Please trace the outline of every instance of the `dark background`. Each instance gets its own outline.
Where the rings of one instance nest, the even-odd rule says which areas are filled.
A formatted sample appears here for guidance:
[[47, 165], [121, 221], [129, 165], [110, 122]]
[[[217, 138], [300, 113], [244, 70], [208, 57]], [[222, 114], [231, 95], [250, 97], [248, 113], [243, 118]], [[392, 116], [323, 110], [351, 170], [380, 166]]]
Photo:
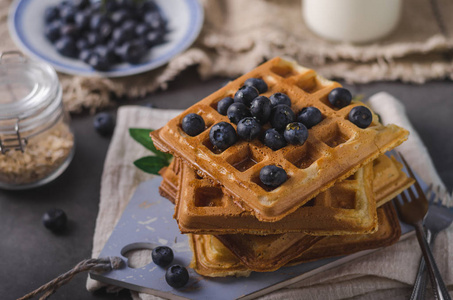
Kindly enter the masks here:
[[[91, 256], [92, 241], [98, 209], [100, 182], [105, 157], [109, 144], [109, 138], [99, 136], [92, 127], [93, 116], [88, 114], [73, 115], [72, 124], [76, 137], [76, 150], [74, 159], [68, 169], [56, 180], [46, 186], [26, 191], [0, 191], [0, 299], [15, 299], [35, 289], [71, 268], [80, 261]], [[367, 98], [377, 92], [386, 91], [402, 101], [406, 107], [409, 118], [428, 148], [440, 176], [451, 191], [453, 184], [453, 83], [449, 81], [438, 81], [420, 85], [407, 84], [398, 82], [386, 82], [358, 85], [345, 85], [354, 95], [362, 94]], [[217, 78], [202, 82], [196, 74], [195, 69], [191, 68], [180, 75], [169, 87], [167, 91], [159, 91], [140, 101], [125, 101], [119, 104], [133, 104], [140, 105], [151, 103], [160, 108], [168, 108], [181, 109], [186, 108], [218, 89], [227, 79]], [[112, 295], [101, 291], [91, 294], [85, 290], [86, 273], [76, 276], [71, 282], [58, 290], [52, 299], [132, 299], [127, 291]], [[45, 229], [41, 223], [42, 213], [53, 207], [62, 208], [69, 217], [69, 228], [64, 234], [56, 235]]]

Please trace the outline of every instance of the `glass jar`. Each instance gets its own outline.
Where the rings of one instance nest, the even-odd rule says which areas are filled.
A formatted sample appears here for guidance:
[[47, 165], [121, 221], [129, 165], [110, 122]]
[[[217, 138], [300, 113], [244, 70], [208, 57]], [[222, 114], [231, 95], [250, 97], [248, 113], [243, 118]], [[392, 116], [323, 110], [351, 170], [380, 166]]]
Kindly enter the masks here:
[[7, 189], [25, 189], [39, 186], [49, 182], [59, 176], [68, 166], [74, 155], [74, 135], [71, 129], [69, 116], [64, 110], [62, 100], [62, 89], [55, 70], [46, 63], [25, 58], [20, 52], [14, 51], [0, 53], [0, 188]]

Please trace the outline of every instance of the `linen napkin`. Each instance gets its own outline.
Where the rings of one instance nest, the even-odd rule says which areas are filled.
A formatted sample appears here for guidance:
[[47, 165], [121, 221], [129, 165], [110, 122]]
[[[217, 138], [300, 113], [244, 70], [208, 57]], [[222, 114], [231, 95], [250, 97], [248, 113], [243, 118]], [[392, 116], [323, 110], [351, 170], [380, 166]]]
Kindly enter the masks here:
[[[347, 298], [362, 299], [407, 299], [414, 281], [421, 253], [415, 236], [342, 266], [324, 272], [262, 297], [267, 300], [282, 299], [343, 299]], [[132, 127], [159, 128], [181, 111], [154, 109], [132, 106], [124, 106], [119, 109], [117, 125], [106, 159], [102, 177], [100, 207], [94, 236], [92, 258], [98, 256], [138, 184], [152, 177], [139, 170], [131, 163], [135, 160], [150, 153], [131, 139], [127, 130]], [[383, 123], [395, 123], [411, 131], [410, 138], [398, 150], [405, 156], [409, 163], [425, 182], [443, 185], [434, 168], [426, 148], [405, 114], [404, 106], [397, 99], [386, 93], [380, 93], [370, 97], [369, 104], [381, 117]], [[453, 294], [453, 226], [440, 233], [436, 241], [434, 252], [440, 271], [451, 293]], [[134, 300], [161, 299], [155, 296], [131, 291]], [[100, 282], [88, 279], [87, 290], [93, 291], [103, 286]], [[136, 253], [135, 262], [146, 261], [145, 254]], [[116, 287], [108, 287], [109, 290], [116, 290]]]

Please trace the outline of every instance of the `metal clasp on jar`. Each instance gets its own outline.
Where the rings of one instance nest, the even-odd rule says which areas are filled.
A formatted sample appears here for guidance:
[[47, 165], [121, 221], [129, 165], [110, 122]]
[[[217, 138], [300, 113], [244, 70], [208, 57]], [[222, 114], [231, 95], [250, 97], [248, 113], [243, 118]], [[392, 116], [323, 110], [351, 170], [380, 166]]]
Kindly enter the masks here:
[[15, 135], [17, 136], [10, 138], [6, 138], [2, 139], [0, 136], [0, 150], [2, 154], [4, 154], [8, 151], [13, 149], [16, 150], [20, 150], [23, 154], [24, 150], [24, 149], [28, 142], [27, 138], [22, 138], [20, 134], [20, 119], [18, 118], [15, 125]]

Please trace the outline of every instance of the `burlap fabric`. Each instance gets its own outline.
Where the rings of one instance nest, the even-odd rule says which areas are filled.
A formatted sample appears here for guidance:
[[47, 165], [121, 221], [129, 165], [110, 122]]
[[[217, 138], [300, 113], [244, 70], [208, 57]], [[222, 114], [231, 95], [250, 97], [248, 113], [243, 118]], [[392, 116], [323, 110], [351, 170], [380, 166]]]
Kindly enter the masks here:
[[[111, 96], [132, 98], [143, 96], [159, 88], [166, 88], [166, 84], [183, 70], [192, 65], [198, 65], [199, 74], [204, 78], [215, 75], [235, 77], [248, 71], [266, 59], [276, 56], [289, 56], [297, 60], [300, 64], [313, 68], [326, 77], [344, 79], [349, 82], [361, 83], [380, 80], [398, 80], [421, 83], [431, 79], [446, 78], [453, 78], [453, 64], [452, 60], [453, 38], [448, 33], [453, 34], [453, 2], [448, 0], [405, 0], [402, 19], [396, 31], [385, 39], [372, 44], [356, 45], [329, 42], [319, 38], [309, 31], [303, 21], [301, 11], [301, 0], [201, 0], [205, 10], [205, 21], [201, 34], [191, 48], [176, 57], [168, 64], [156, 70], [127, 78], [88, 78], [59, 74], [64, 90], [64, 101], [71, 112], [78, 112], [84, 108], [95, 109], [111, 105]], [[8, 50], [16, 48], [9, 37], [6, 24], [8, 9], [12, 0], [1, 0], [0, 5], [0, 51]], [[429, 1], [436, 1], [440, 7], [441, 17], [447, 30], [447, 35], [442, 35]]]
[[[418, 266], [421, 253], [415, 235], [413, 237], [348, 264], [322, 273], [265, 296], [261, 299], [320, 299], [324, 300], [352, 298], [357, 299], [408, 299]], [[181, 111], [151, 109], [133, 106], [123, 106], [118, 111], [118, 121], [106, 159], [101, 183], [100, 206], [94, 235], [92, 257], [98, 256], [137, 186], [141, 182], [152, 177], [137, 169], [133, 164], [134, 160], [151, 153], [132, 140], [128, 133], [128, 128], [134, 127], [145, 128], [159, 128]], [[408, 140], [397, 150], [404, 154], [410, 164], [420, 175], [425, 182], [444, 186], [435, 170], [426, 148], [406, 117], [404, 107], [400, 102], [388, 94], [380, 93], [371, 97], [369, 103], [381, 117], [384, 123], [395, 123], [409, 130], [411, 134]], [[448, 230], [440, 233], [436, 241], [434, 252], [439, 268], [448, 287], [453, 295], [453, 225]], [[149, 258], [149, 251], [138, 252], [131, 258], [136, 265], [143, 265]], [[131, 292], [134, 300], [148, 300], [161, 298], [141, 293]], [[87, 283], [88, 290], [93, 291], [101, 288], [103, 284], [89, 279]], [[117, 290], [117, 287], [108, 287], [109, 290]]]

